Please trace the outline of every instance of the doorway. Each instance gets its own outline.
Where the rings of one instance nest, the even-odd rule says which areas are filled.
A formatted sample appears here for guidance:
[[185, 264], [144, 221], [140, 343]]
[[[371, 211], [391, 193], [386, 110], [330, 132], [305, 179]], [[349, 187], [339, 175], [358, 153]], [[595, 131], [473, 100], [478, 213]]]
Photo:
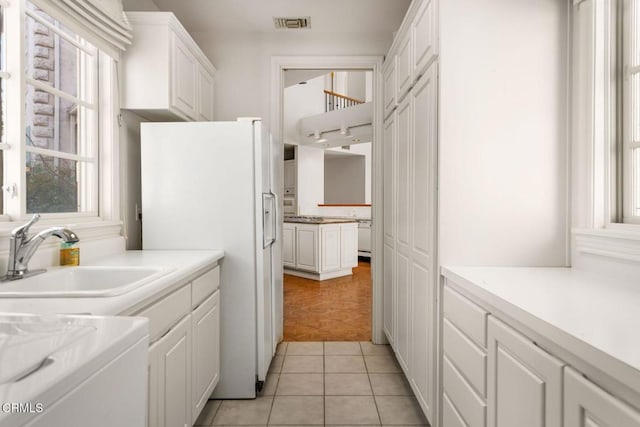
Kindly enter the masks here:
[[[291, 187], [291, 164], [285, 164], [282, 171], [285, 183], [283, 209], [288, 216], [345, 217], [370, 221], [365, 226], [369, 244], [368, 251], [358, 255], [371, 255], [364, 258], [355, 257], [353, 269], [340, 277], [311, 277], [291, 271], [285, 262], [285, 269], [289, 274], [285, 275], [283, 289], [274, 289], [276, 305], [274, 323], [281, 339], [311, 341], [357, 340], [384, 343], [385, 339], [382, 330], [382, 302], [381, 263], [377, 262], [376, 243], [382, 240], [376, 222], [382, 219], [382, 203], [381, 176], [375, 172], [381, 171], [381, 71], [382, 57], [273, 57], [272, 62], [272, 132], [277, 141], [286, 142], [285, 159], [304, 161], [304, 169], [314, 168], [313, 157], [322, 159], [322, 167], [315, 166], [317, 172], [329, 171], [327, 179], [303, 179], [302, 188]], [[305, 115], [304, 106], [293, 106], [300, 116], [296, 121], [297, 138], [292, 136], [292, 129], [286, 93], [293, 85], [294, 91], [305, 92], [313, 86], [320, 86], [325, 110], [316, 115]], [[355, 118], [325, 121], [327, 117], [335, 118], [343, 113], [353, 113], [370, 108], [369, 119]], [[350, 186], [338, 186], [337, 171], [343, 171], [349, 177]], [[280, 225], [286, 240], [291, 234], [284, 222], [284, 215], [280, 215]], [[311, 198], [304, 188], [308, 184], [315, 185], [316, 196]], [[360, 183], [357, 177], [361, 170], [367, 169]], [[357, 222], [348, 233], [358, 233]]]

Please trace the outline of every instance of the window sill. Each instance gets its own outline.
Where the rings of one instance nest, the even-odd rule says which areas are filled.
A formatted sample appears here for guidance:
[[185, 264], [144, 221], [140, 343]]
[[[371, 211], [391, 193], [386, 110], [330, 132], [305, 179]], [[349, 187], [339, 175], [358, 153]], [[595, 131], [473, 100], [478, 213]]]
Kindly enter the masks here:
[[[75, 232], [79, 236], [81, 240], [92, 240], [100, 238], [119, 236], [121, 233], [122, 221], [103, 220], [98, 217], [68, 217], [57, 217], [43, 218], [30, 229], [30, 234], [35, 234], [47, 228], [55, 226], [61, 226], [69, 229]], [[18, 220], [0, 222], [0, 242], [10, 236], [12, 230], [27, 222], [29, 218]]]
[[632, 224], [609, 224], [606, 228], [596, 229], [572, 229], [573, 251], [573, 263], [576, 264], [576, 258], [586, 255], [615, 260], [629, 262], [640, 265], [640, 226]]

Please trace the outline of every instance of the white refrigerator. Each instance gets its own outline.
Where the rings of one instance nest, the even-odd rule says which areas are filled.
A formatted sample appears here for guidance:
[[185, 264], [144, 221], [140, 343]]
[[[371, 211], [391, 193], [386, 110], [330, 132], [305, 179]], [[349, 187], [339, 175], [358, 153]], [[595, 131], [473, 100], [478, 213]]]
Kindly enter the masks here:
[[188, 250], [221, 249], [226, 253], [221, 265], [221, 361], [220, 380], [212, 397], [226, 399], [253, 398], [263, 383], [277, 344], [282, 336], [282, 249], [279, 226], [282, 222], [281, 195], [283, 191], [283, 147], [274, 142], [259, 119], [239, 119], [235, 122], [141, 123], [141, 169], [143, 250]]

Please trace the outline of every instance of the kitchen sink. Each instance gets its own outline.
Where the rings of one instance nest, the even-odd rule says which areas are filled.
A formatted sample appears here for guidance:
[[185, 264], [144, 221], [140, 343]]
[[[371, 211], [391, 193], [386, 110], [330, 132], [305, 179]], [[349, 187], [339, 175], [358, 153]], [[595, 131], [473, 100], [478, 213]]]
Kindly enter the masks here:
[[125, 267], [103, 266], [80, 266], [78, 267], [61, 267], [53, 268], [42, 274], [12, 281], [0, 283], [0, 297], [29, 298], [89, 297], [106, 297], [118, 295], [128, 292], [153, 281], [172, 270], [164, 267]]

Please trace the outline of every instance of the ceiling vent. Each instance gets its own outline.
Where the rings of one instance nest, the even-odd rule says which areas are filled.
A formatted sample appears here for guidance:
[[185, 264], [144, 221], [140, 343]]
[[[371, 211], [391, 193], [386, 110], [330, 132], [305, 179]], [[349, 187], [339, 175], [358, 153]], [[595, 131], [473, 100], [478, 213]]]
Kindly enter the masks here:
[[306, 17], [275, 17], [273, 18], [276, 29], [301, 29], [310, 28], [310, 17], [308, 16]]

